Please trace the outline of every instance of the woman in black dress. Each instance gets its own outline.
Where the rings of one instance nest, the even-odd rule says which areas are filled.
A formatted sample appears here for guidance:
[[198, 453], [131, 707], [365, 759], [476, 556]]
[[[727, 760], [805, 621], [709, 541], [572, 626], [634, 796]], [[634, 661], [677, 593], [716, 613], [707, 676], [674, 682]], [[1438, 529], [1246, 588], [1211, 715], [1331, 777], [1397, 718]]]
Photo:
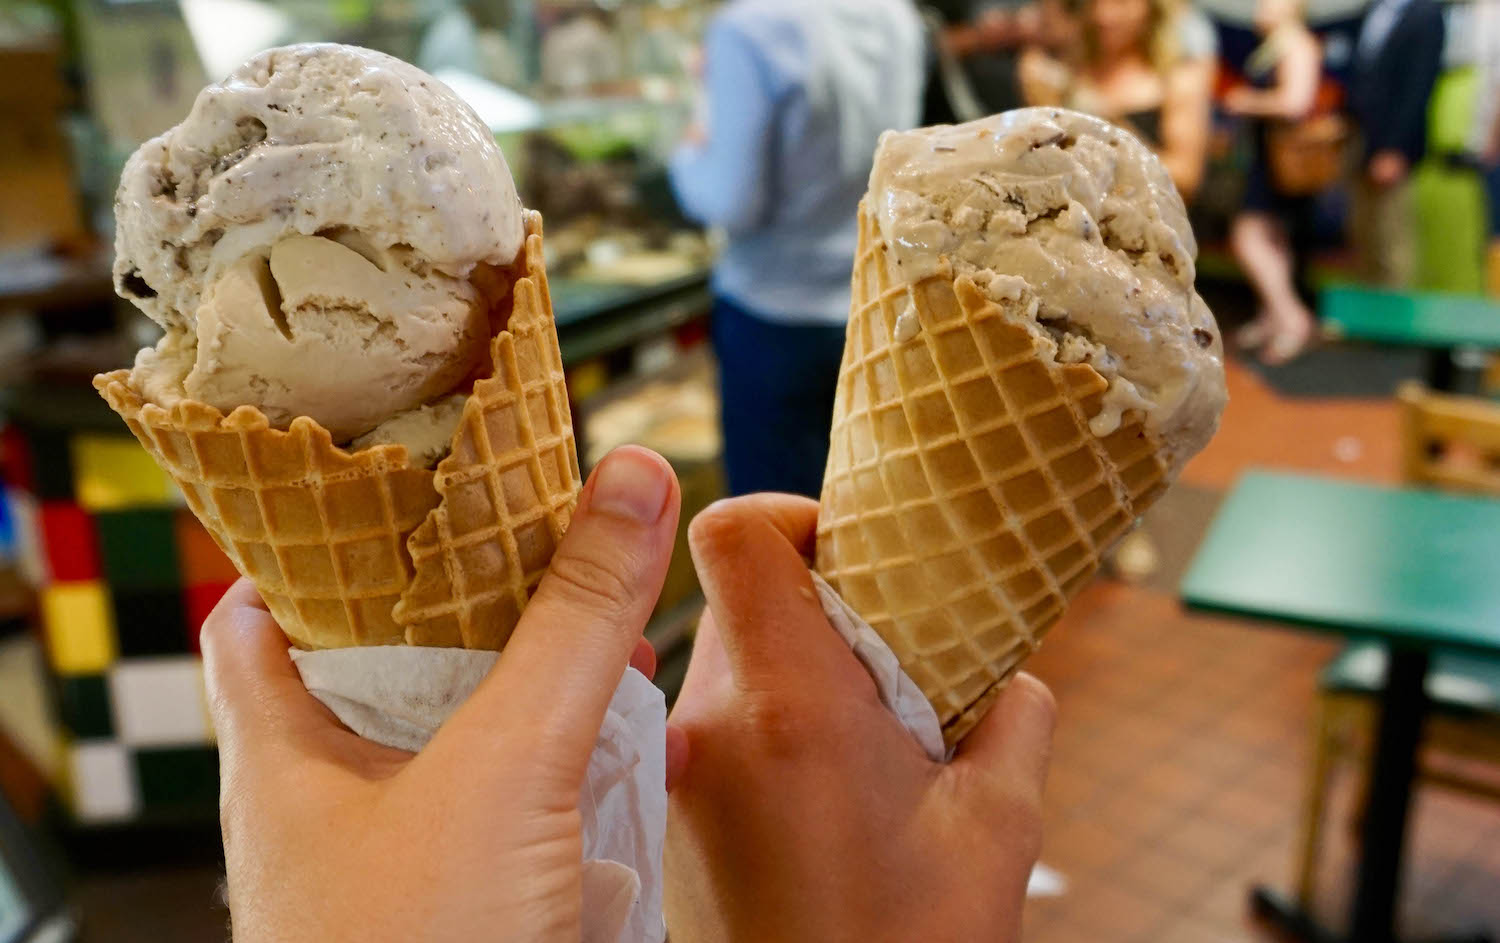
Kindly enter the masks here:
[[1283, 364], [1300, 354], [1312, 337], [1314, 320], [1295, 285], [1295, 261], [1290, 232], [1310, 211], [1311, 196], [1280, 193], [1270, 170], [1268, 150], [1269, 127], [1273, 121], [1297, 121], [1307, 116], [1315, 106], [1321, 74], [1321, 44], [1304, 23], [1300, 0], [1259, 0], [1255, 25], [1264, 40], [1245, 62], [1246, 84], [1231, 89], [1224, 100], [1225, 111], [1252, 119], [1255, 150], [1242, 209], [1231, 227], [1231, 247], [1260, 299], [1261, 308], [1256, 318], [1236, 336], [1241, 348], [1260, 350], [1260, 360], [1271, 365]]

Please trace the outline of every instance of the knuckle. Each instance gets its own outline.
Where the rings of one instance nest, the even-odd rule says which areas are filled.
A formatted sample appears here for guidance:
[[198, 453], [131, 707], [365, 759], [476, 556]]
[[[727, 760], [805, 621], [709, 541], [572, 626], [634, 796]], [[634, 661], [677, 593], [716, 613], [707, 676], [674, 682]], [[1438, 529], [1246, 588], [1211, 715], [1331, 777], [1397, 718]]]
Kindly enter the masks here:
[[743, 522], [736, 510], [738, 506], [735, 499], [720, 499], [696, 515], [688, 527], [689, 546], [696, 552], [715, 556], [735, 546], [740, 542], [743, 532]]
[[744, 699], [741, 708], [742, 724], [763, 752], [772, 756], [787, 757], [801, 755], [808, 748], [815, 730], [808, 713], [798, 702], [783, 696], [753, 696]]
[[986, 820], [988, 824], [989, 840], [1004, 849], [1006, 854], [1033, 863], [1040, 858], [1043, 839], [1043, 809], [1040, 795], [1032, 796], [1017, 790], [1007, 790], [989, 797]]
[[626, 574], [633, 569], [625, 558], [613, 560], [601, 559], [601, 554], [560, 554], [553, 559], [548, 575], [553, 584], [553, 591], [559, 594], [570, 605], [594, 612], [611, 612], [623, 608], [633, 600], [637, 592], [636, 581]]

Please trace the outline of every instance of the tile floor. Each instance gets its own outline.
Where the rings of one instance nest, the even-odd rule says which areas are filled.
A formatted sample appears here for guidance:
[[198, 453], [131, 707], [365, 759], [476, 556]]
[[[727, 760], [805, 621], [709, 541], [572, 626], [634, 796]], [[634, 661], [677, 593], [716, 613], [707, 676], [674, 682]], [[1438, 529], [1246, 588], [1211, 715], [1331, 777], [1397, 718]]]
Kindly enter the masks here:
[[[1046, 808], [1045, 862], [1063, 873], [1070, 886], [1064, 896], [1030, 901], [1026, 916], [1027, 943], [1212, 943], [1277, 939], [1251, 919], [1246, 902], [1250, 885], [1263, 880], [1290, 889], [1318, 669], [1337, 650], [1334, 643], [1242, 621], [1183, 612], [1170, 591], [1176, 574], [1137, 586], [1101, 580], [1076, 602], [1031, 667], [1058, 695], [1060, 718]], [[1222, 491], [1247, 467], [1266, 466], [1385, 482], [1397, 478], [1397, 415], [1389, 401], [1283, 399], [1246, 369], [1230, 369], [1231, 402], [1219, 437], [1182, 477], [1192, 500], [1165, 500], [1160, 515], [1171, 515], [1174, 528], [1206, 525], [1213, 505], [1202, 496]], [[1405, 926], [1415, 935], [1484, 928], [1500, 935], [1500, 807], [1429, 789], [1418, 800], [1404, 909]], [[1349, 824], [1358, 775], [1346, 768], [1336, 781], [1320, 872], [1319, 912], [1337, 927], [1346, 908], [1350, 855]], [[1182, 566], [1190, 554], [1163, 552], [1164, 566]]]

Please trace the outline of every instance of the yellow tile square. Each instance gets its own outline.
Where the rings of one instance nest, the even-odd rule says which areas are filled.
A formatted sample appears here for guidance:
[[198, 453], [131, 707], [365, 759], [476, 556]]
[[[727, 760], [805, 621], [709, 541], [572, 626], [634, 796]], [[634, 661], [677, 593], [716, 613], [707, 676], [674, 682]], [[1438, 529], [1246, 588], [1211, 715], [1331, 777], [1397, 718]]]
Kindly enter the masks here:
[[41, 606], [49, 659], [54, 670], [61, 675], [101, 674], [115, 659], [115, 634], [110, 604], [103, 584], [90, 581], [52, 584], [41, 592]]
[[178, 502], [177, 490], [171, 480], [134, 438], [123, 436], [78, 436], [72, 442], [75, 491], [81, 506], [93, 511], [99, 511], [141, 506], [156, 506]]

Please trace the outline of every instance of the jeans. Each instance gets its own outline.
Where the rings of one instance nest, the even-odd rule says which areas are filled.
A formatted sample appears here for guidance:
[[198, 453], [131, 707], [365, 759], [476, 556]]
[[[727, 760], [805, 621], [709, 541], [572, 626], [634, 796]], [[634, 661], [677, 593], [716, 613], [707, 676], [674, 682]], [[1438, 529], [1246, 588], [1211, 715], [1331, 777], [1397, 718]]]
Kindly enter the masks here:
[[712, 317], [712, 341], [718, 357], [725, 459], [729, 490], [734, 495], [771, 491], [819, 497], [827, 458], [834, 397], [844, 343], [845, 327], [786, 323], [761, 318], [725, 297], [715, 299]]

